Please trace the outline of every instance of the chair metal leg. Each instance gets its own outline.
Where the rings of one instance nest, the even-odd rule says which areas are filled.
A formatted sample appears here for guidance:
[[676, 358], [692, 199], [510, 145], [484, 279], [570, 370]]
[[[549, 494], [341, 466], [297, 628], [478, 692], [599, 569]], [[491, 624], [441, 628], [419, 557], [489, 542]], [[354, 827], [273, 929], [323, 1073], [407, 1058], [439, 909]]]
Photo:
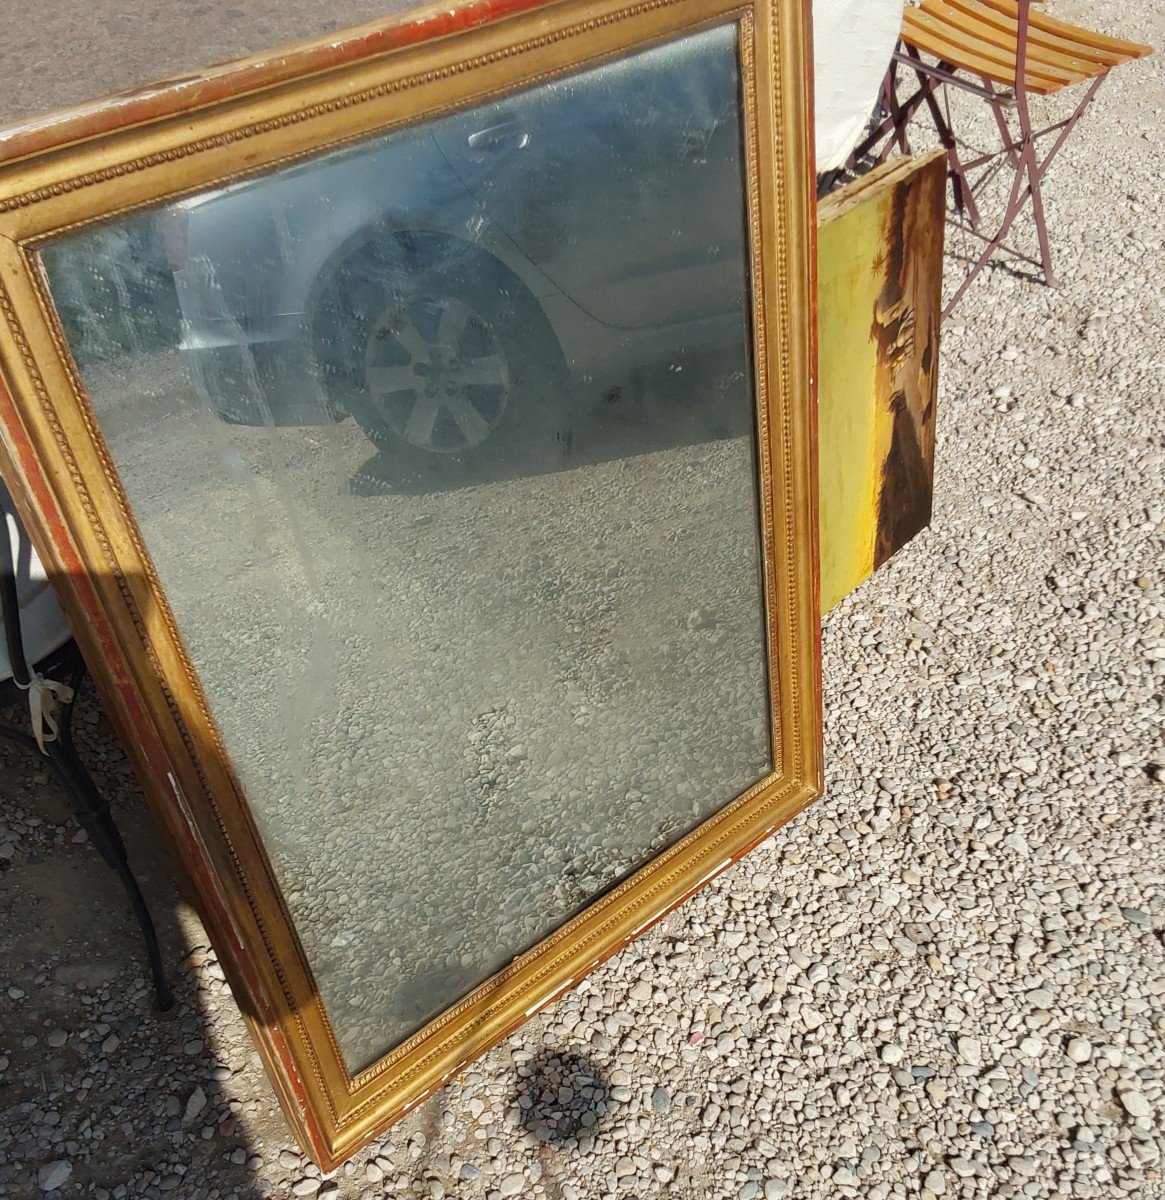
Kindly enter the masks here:
[[1059, 152], [1069, 135], [1084, 115], [1094, 98], [1106, 75], [1102, 75], [1095, 78], [1083, 97], [1069, 116], [1063, 120], [1045, 128], [1035, 135], [1037, 140], [1058, 130], [1058, 135], [1052, 146], [1045, 154], [1040, 164], [1039, 173], [1041, 178]]
[[[942, 318], [946, 319], [956, 306], [968, 288], [986, 266], [989, 260], [1004, 242], [1023, 206], [1027, 195], [1023, 183], [1025, 170], [1022, 168], [1015, 173], [1009, 198], [1001, 225], [967, 273], [949, 302], [943, 309]], [[1023, 159], [1026, 166], [1028, 156], [1035, 153], [1028, 145], [1023, 152]]]
[[[1052, 287], [1057, 287], [1052, 265], [1052, 258], [1043, 205], [1042, 192], [1043, 177], [1064, 144], [1069, 134], [1082, 117], [1090, 105], [1105, 76], [1098, 76], [1092, 83], [1070, 116], [1063, 122], [1056, 140], [1040, 161], [1036, 158], [1034, 145], [1040, 136], [1055, 130], [1055, 125], [1033, 135], [1033, 148], [1029, 165], [1030, 185], [1034, 215], [1043, 263], [1046, 283]], [[1027, 122], [1030, 128], [1030, 116]]]
[[925, 88], [920, 88], [904, 101], [899, 101], [897, 93], [897, 72], [898, 62], [896, 57], [891, 63], [881, 85], [879, 112], [872, 118], [874, 124], [851, 153], [846, 163], [847, 170], [857, 171], [870, 155], [876, 165], [886, 161], [896, 145], [904, 155], [912, 153], [907, 131], [910, 120], [923, 102]]
[[1017, 203], [1017, 213], [1029, 197], [1031, 202], [1046, 286], [1056, 287], [1052, 266], [1052, 258], [1041, 193], [1041, 166], [1036, 150], [1036, 135], [1033, 130], [1029, 106], [1026, 93], [1022, 91], [1017, 96], [1017, 108], [1019, 120], [1021, 146], [1019, 156], [1018, 173], [1026, 176], [1027, 184]]
[[883, 81], [883, 104], [893, 124], [894, 136], [887, 140], [879, 157], [879, 162], [885, 161], [889, 156], [892, 146], [896, 143], [901, 154], [908, 155], [912, 153], [907, 132], [908, 121], [903, 108], [898, 102], [897, 93], [897, 77], [898, 63], [892, 60], [886, 76]]
[[[1004, 113], [1005, 105], [1015, 100], [1007, 91], [994, 85], [991, 80], [984, 77], [980, 80], [983, 88], [990, 96], [988, 104], [996, 123], [1003, 149], [1001, 153], [1006, 155], [1013, 168], [1019, 168], [1018, 147], [1015, 143]], [[967, 164], [967, 170], [972, 169], [971, 164]]]
[[1028, 165], [1028, 185], [1044, 274], [1045, 284], [1049, 287], [1056, 288], [1057, 284], [1052, 265], [1052, 254], [1045, 216], [1041, 188], [1040, 172], [1033, 148]]
[[[926, 92], [925, 101], [933, 119], [940, 142], [947, 154], [949, 175], [951, 182], [955, 207], [958, 212], [965, 213], [973, 229], [979, 229], [981, 220], [972, 189], [959, 153], [958, 141], [938, 102], [934, 77], [918, 72], [919, 83], [923, 85], [930, 84]], [[945, 63], [939, 63], [940, 69], [953, 72], [954, 68]]]
[[166, 978], [157, 934], [144, 897], [129, 865], [125, 845], [109, 810], [108, 803], [96, 787], [73, 747], [70, 728], [64, 724], [56, 741], [46, 743], [46, 753], [52, 769], [69, 798], [78, 824], [87, 832], [90, 841], [123, 884], [143, 937], [153, 983], [158, 1010], [164, 1012], [173, 1008], [174, 998]]

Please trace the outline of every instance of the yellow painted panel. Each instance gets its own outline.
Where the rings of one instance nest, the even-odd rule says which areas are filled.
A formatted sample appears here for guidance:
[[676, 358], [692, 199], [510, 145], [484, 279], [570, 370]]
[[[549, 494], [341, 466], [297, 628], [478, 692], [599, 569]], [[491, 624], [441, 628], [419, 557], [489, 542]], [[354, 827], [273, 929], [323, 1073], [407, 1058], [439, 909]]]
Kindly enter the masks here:
[[818, 270], [819, 372], [819, 464], [822, 613], [829, 610], [929, 522], [932, 484], [945, 169], [941, 155], [919, 160], [898, 158], [823, 200], [819, 207]]

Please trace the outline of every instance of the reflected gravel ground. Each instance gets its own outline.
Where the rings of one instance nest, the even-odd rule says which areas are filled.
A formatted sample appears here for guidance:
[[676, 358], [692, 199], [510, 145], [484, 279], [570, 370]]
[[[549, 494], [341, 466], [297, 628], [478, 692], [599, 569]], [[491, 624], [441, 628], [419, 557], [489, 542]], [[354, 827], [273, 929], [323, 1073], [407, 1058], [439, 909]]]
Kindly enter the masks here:
[[346, 1057], [361, 1068], [561, 924], [562, 920], [763, 776], [769, 761], [751, 441], [747, 436], [657, 449], [660, 429], [670, 433], [690, 393], [744, 411], [743, 383], [725, 393], [709, 375], [634, 419], [581, 420], [570, 443], [584, 465], [557, 457], [538, 475], [499, 456], [471, 485], [406, 496], [392, 493], [393, 473], [381, 467], [381, 494], [351, 494], [351, 479], [368, 489], [370, 444], [351, 421], [329, 427], [264, 429], [227, 425], [199, 409], [176, 361], [158, 359], [91, 370], [90, 389], [154, 561], [254, 810]]

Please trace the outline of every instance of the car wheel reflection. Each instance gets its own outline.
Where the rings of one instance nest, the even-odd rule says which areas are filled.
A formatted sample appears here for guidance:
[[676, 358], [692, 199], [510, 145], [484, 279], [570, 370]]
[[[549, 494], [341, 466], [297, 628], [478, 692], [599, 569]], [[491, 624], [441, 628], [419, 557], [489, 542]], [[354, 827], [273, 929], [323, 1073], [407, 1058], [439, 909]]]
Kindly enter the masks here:
[[379, 450], [398, 462], [433, 468], [491, 456], [496, 448], [530, 445], [560, 423], [569, 405], [570, 385], [560, 347], [538, 301], [509, 269], [476, 246], [431, 233], [387, 233], [371, 230], [345, 256], [320, 291], [313, 324], [315, 354], [333, 411], [350, 413]]
[[368, 402], [365, 414], [375, 413], [390, 432], [417, 449], [437, 453], [463, 453], [484, 442], [503, 420], [509, 401], [509, 366], [500, 342], [490, 323], [467, 303], [455, 297], [416, 293], [401, 296], [374, 321], [364, 354], [364, 379]]

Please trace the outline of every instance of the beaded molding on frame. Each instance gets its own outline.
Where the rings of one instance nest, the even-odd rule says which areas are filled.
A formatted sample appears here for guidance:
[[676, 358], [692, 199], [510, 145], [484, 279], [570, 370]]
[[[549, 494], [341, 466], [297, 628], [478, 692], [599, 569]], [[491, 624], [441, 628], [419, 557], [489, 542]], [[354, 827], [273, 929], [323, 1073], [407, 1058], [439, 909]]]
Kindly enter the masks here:
[[[293, 112], [209, 138], [201, 138], [175, 148], [140, 157], [99, 172], [88, 172], [75, 178], [0, 200], [1, 214], [149, 168], [162, 165], [311, 120], [466, 73], [500, 61], [504, 61], [643, 14], [671, 6], [680, 0], [646, 0], [639, 4], [510, 47], [339, 98], [304, 107]], [[361, 133], [266, 162], [254, 172], [230, 173], [202, 183], [184, 193], [175, 193], [175, 197], [211, 188], [288, 165], [306, 157], [314, 157], [323, 149], [337, 149], [368, 136]], [[525, 81], [531, 86], [561, 72], [544, 72]], [[54, 231], [52, 236], [93, 223], [84, 220]], [[117, 210], [124, 214], [155, 205], [153, 201]], [[505, 94], [507, 89], [501, 88], [483, 94], [483, 98]]]
[[[378, 1091], [340, 1115], [326, 1086], [318, 1056], [189, 728], [154, 653], [140, 611], [114, 555], [26, 341], [20, 334], [27, 369], [36, 378], [36, 392], [83, 501], [89, 526], [96, 534], [234, 868], [268, 960], [279, 982], [286, 1011], [295, 1020], [321, 1094], [338, 1129], [342, 1130], [379, 1102]], [[468, 60], [439, 71], [429, 71], [328, 103], [312, 105], [277, 120], [263, 121], [213, 139], [198, 139], [182, 149], [137, 158], [104, 172], [79, 176], [74, 188], [62, 183], [17, 197], [22, 205], [263, 133], [341, 108], [348, 108], [571, 38], [596, 27], [611, 25], [643, 12], [668, 7], [678, 0], [652, 0], [512, 48]], [[196, 701], [204, 728], [209, 734], [222, 763], [230, 760], [57, 322], [42, 271], [27, 261], [37, 287], [38, 299], [64, 365], [75, 400], [101, 461], [107, 482], [114, 494], [137, 556], [141, 560], [152, 599], [182, 663], [190, 694]], [[521, 999], [554, 972], [564, 956], [551, 957], [551, 952], [596, 910], [612, 906], [638, 884], [636, 872], [584, 912], [556, 930], [369, 1067], [350, 1077], [347, 1091], [354, 1093], [384, 1074], [424, 1042], [435, 1040], [442, 1030], [473, 1007], [481, 1007], [481, 994], [521, 972], [532, 960], [547, 959], [514, 995]], [[754, 120], [745, 119], [750, 266], [755, 294], [765, 289], [759, 227], [758, 141]], [[252, 172], [226, 174], [175, 195], [197, 193], [253, 174], [263, 174], [320, 153], [366, 139], [366, 132], [273, 160]], [[746, 118], [756, 109], [754, 23], [750, 9], [740, 9], [734, 16], [741, 30], [740, 55], [748, 101], [744, 104]], [[717, 825], [729, 824], [743, 806], [754, 798], [764, 785], [756, 785], [651, 862], [661, 866]], [[759, 322], [754, 332], [758, 400], [767, 393], [767, 331]], [[393, 1087], [423, 1074], [429, 1063], [448, 1048], [437, 1045], [393, 1081]], [[788, 480], [791, 459], [789, 413], [783, 413], [781, 477]], [[662, 875], [634, 904], [639, 910], [671, 884], [675, 871]], [[295, 928], [265, 852], [260, 855], [272, 894], [279, 897], [290, 930]], [[768, 509], [761, 511], [763, 542], [768, 560], [775, 553], [773, 522]], [[343, 1059], [326, 1007], [319, 1003], [317, 1013], [337, 1059]], [[107, 215], [74, 222], [30, 243], [31, 246], [108, 218]], [[573, 945], [581, 948], [598, 941], [618, 919], [617, 913]], [[782, 731], [779, 721], [771, 719], [774, 762], [782, 762]], [[772, 463], [769, 454], [758, 455], [766, 493], [772, 486]], [[757, 403], [758, 438], [768, 438], [766, 406]], [[701, 861], [718, 850], [728, 835], [725, 831], [701, 850]], [[156, 200], [117, 209], [119, 216], [157, 206]], [[511, 999], [481, 1009], [483, 1018], [509, 1006]], [[792, 788], [786, 788], [774, 795], [764, 807], [777, 807]], [[229, 771], [240, 807], [246, 809], [234, 770]], [[524, 87], [554, 76], [561, 72], [544, 72], [525, 82]], [[311, 978], [310, 965], [300, 948], [300, 968]], [[782, 355], [782, 374], [788, 376], [788, 354]], [[786, 531], [786, 552], [792, 554], [791, 531]], [[496, 88], [482, 98], [506, 93]], [[780, 113], [780, 87], [774, 103]], [[785, 245], [777, 245], [783, 261]]]
[[[678, 0], [650, 0], [606, 16], [588, 21], [537, 39], [529, 39], [515, 47], [470, 59], [436, 71], [425, 72], [333, 101], [309, 106], [280, 118], [256, 123], [217, 137], [198, 139], [181, 148], [144, 156], [102, 172], [85, 174], [74, 180], [25, 193], [6, 203], [0, 201], [0, 212], [27, 205], [50, 196], [55, 196], [207, 150], [227, 145], [341, 109], [354, 107], [431, 82], [464, 73], [489, 63], [515, 57], [547, 45], [563, 41], [592, 29], [617, 23], [642, 13], [670, 6]], [[108, 539], [100, 522], [59, 423], [53, 413], [46, 389], [31, 357], [26, 357], [26, 367], [36, 376], [37, 392], [57, 439], [58, 446], [70, 467], [70, 475], [79, 491], [83, 491], [86, 514], [105, 551], [110, 573], [114, 576], [143, 648], [149, 658], [172, 718], [181, 735], [188, 756], [197, 772], [203, 794], [215, 817], [219, 833], [230, 854], [236, 878], [242, 887], [251, 913], [261, 934], [266, 955], [278, 977], [287, 1011], [294, 1017], [309, 1053], [321, 1090], [328, 1099], [328, 1106], [339, 1127], [343, 1128], [378, 1101], [376, 1093], [340, 1118], [323, 1083], [318, 1061], [302, 1023], [302, 1019], [279, 955], [271, 943], [266, 923], [250, 887], [219, 805], [203, 768], [188, 727], [152, 651], [140, 611], [114, 558]], [[106, 478], [115, 494], [138, 556], [146, 569], [150, 593], [182, 661], [191, 693], [196, 699], [202, 719], [222, 760], [229, 763], [229, 757], [181, 638], [177, 625], [122, 489], [103, 437], [96, 424], [84, 389], [59, 331], [41, 272], [34, 270], [38, 294], [58, 349], [67, 368], [72, 391], [102, 461]], [[354, 1092], [387, 1071], [424, 1041], [431, 1039], [470, 1008], [480, 1005], [480, 992], [490, 985], [504, 981], [516, 974], [533, 958], [541, 958], [572, 933], [588, 914], [584, 913], [551, 933], [525, 955], [519, 957], [452, 1007], [444, 1011], [424, 1028], [391, 1050], [369, 1068], [351, 1077], [348, 1092]], [[749, 198], [750, 268], [755, 288], [765, 288], [760, 240], [759, 210], [760, 192], [757, 159], [758, 134], [753, 120], [745, 120], [746, 145], [745, 166]], [[265, 174], [296, 162], [368, 138], [368, 133], [360, 133], [310, 150], [277, 158], [250, 172], [225, 174], [174, 195], [197, 193], [256, 174]], [[741, 9], [734, 16], [741, 30], [740, 55], [748, 101], [744, 107], [746, 115], [755, 110], [755, 79], [754, 23], [751, 10]], [[767, 331], [761, 322], [754, 331], [757, 390], [763, 396], [767, 391]], [[792, 501], [788, 465], [791, 461], [790, 418], [786, 411], [781, 422], [782, 469], [780, 475], [786, 482], [786, 499]], [[703, 830], [730, 820], [760, 789], [759, 785], [733, 801], [702, 826]], [[767, 560], [775, 556], [774, 531], [769, 512], [764, 510], [761, 522]], [[35, 244], [108, 218], [104, 215], [72, 223], [30, 242]], [[520, 998], [555, 970], [556, 958], [534, 974], [517, 994]], [[701, 831], [697, 829], [654, 860], [660, 865], [684, 850]], [[636, 877], [632, 875], [598, 903], [605, 907], [619, 899], [636, 884]], [[405, 1082], [424, 1070], [429, 1061], [442, 1051], [435, 1049], [397, 1078]], [[765, 492], [772, 487], [773, 473], [770, 455], [761, 454], [759, 460]], [[771, 727], [775, 763], [782, 761], [782, 732], [780, 723], [773, 719]], [[337, 1058], [341, 1057], [338, 1042], [325, 1008], [320, 1004], [319, 1013]], [[640, 908], [671, 882], [671, 875], [664, 875], [635, 905]], [[765, 440], [769, 429], [766, 408], [758, 403], [758, 437]], [[615, 917], [574, 945], [583, 946], [600, 939]], [[123, 207], [116, 212], [121, 215], [158, 206], [156, 200]], [[273, 894], [283, 897], [265, 854], [262, 858]], [[790, 366], [784, 337], [780, 337], [782, 376], [787, 379]], [[524, 86], [531, 86], [561, 72], [543, 72], [524, 82]], [[721, 845], [726, 835], [722, 834], [699, 855], [704, 859]], [[774, 99], [775, 116], [779, 127], [782, 89], [778, 85]], [[792, 533], [786, 528], [785, 553], [792, 554]], [[790, 788], [770, 797], [770, 805], [777, 806]], [[785, 257], [784, 239], [778, 239], [777, 249], [782, 263]], [[483, 99], [506, 93], [506, 89], [495, 89], [484, 94]], [[482, 1009], [484, 1017], [504, 1006], [499, 1004]], [[302, 968], [310, 975], [310, 967], [301, 951]], [[794, 744], [794, 762], [799, 761], [800, 745]], [[797, 673], [794, 663], [789, 663], [794, 683]], [[21, 337], [23, 349], [28, 350], [27, 341]], [[288, 913], [288, 927], [295, 930]], [[788, 312], [787, 303], [779, 311]], [[783, 183], [778, 177], [778, 189]]]
[[[247, 803], [65, 340], [36, 249], [64, 234], [297, 163], [425, 118], [414, 113], [316, 143], [269, 159], [245, 170], [225, 172], [139, 200], [110, 204], [98, 212], [20, 239], [17, 249], [72, 401], [115, 509], [107, 529], [36, 358], [47, 354], [39, 332], [31, 345], [19, 320], [26, 283], [11, 295], [0, 276], [0, 315], [9, 329], [37, 406], [67, 473], [78, 509], [63, 522], [74, 537], [86, 529], [136, 635], [143, 666], [129, 672], [148, 711], [168, 714], [190, 768], [186, 783], [198, 793], [180, 801], [181, 821], [204, 847], [203, 829], [224, 851], [219, 861], [202, 851], [203, 869], [216, 885], [224, 919], [249, 918], [261, 944], [246, 952], [262, 978], [256, 999], [271, 1051], [293, 1089], [306, 1087], [310, 1102], [293, 1101], [313, 1145], [339, 1146], [342, 1134], [397, 1094], [391, 1120], [411, 1110], [485, 1048], [475, 1032], [488, 1022], [512, 1028], [581, 978], [603, 955], [614, 952], [739, 855], [743, 840], [808, 803], [799, 717], [780, 710], [780, 696], [797, 696], [802, 685], [798, 638], [777, 635], [776, 614], [798, 612], [794, 407], [771, 400], [794, 395], [793, 354], [800, 315], [790, 311], [789, 187], [780, 169], [765, 191], [756, 56], [756, 9], [748, 6], [719, 9], [706, 20], [738, 24], [741, 73], [749, 271], [751, 282], [758, 484], [764, 498], [759, 511], [766, 620], [772, 771], [757, 783], [364, 1070], [350, 1073]], [[645, 0], [490, 52], [318, 102], [212, 136], [206, 136], [0, 199], [1, 215], [468, 73], [657, 11], [691, 0]], [[784, 162], [788, 80], [779, 68], [772, 82], [773, 139], [778, 162]], [[116, 558], [124, 538], [152, 610], [160, 628], [153, 641], [131, 585]], [[782, 63], [780, 12], [796, 24], [792, 0], [761, 0], [772, 14], [772, 61]], [[144, 119], [76, 143], [115, 144], [150, 122]], [[121, 624], [112, 590], [99, 602], [114, 631]], [[521, 79], [530, 88], [571, 68], [558, 66]], [[244, 89], [231, 100], [256, 101], [276, 83]], [[472, 94], [475, 105], [513, 90], [501, 85]], [[607, 38], [580, 66], [616, 55]], [[361, 68], [401, 53], [392, 47], [356, 61]], [[344, 63], [310, 71], [298, 81], [324, 79]], [[158, 118], [159, 128], [171, 128], [187, 114], [171, 111]], [[561, 982], [523, 1011], [524, 1002], [557, 977]], [[762, 211], [778, 222], [762, 247]], [[373, 1085], [361, 1102], [345, 1104], [337, 1064], [350, 1098]], [[449, 1027], [472, 1010], [480, 1019], [454, 1032]], [[683, 18], [674, 34], [701, 27], [698, 20]], [[774, 279], [765, 270], [766, 254], [773, 253]], [[310, 1008], [300, 1004], [306, 986], [312, 990]], [[446, 1070], [435, 1064], [456, 1056], [460, 1059]], [[47, 373], [56, 387], [57, 364]]]

